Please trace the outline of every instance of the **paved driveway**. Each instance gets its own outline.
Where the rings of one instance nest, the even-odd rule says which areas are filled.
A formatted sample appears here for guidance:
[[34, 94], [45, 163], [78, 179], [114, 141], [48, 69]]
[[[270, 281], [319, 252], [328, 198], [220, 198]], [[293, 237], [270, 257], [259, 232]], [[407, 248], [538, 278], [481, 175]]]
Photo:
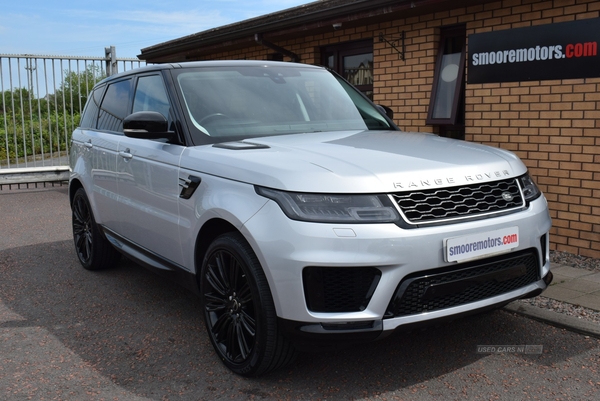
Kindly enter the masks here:
[[[116, 268], [100, 272], [89, 272], [80, 267], [73, 251], [66, 187], [49, 189], [0, 191], [0, 390], [0, 400], [210, 400], [249, 399], [258, 400], [441, 399], [600, 399], [600, 341], [546, 325], [503, 311], [461, 320], [445, 326], [392, 337], [382, 341], [342, 351], [302, 355], [293, 366], [257, 379], [244, 379], [232, 374], [216, 359], [204, 330], [199, 302], [194, 295], [126, 260]], [[477, 354], [477, 345], [542, 345], [542, 354], [507, 353]]]

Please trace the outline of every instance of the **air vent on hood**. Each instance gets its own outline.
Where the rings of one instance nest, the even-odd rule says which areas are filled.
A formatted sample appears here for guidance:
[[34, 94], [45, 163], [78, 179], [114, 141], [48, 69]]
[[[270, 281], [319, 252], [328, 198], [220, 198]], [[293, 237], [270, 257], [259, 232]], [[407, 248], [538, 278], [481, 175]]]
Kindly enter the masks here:
[[269, 146], [261, 144], [249, 143], [251, 142], [236, 141], [238, 142], [232, 142], [218, 143], [213, 145], [213, 147], [234, 150], [239, 150], [260, 149], [268, 149]]

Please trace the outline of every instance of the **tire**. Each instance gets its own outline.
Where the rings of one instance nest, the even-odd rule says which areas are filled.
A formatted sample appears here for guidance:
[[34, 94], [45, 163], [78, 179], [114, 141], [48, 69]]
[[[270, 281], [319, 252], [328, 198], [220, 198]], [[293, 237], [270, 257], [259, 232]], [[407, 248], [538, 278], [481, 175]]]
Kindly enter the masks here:
[[111, 267], [115, 265], [120, 258], [120, 254], [108, 241], [100, 231], [96, 223], [86, 194], [84, 188], [79, 188], [74, 195], [71, 206], [72, 210], [72, 222], [73, 236], [76, 253], [80, 262], [85, 269], [90, 270], [97, 270]]
[[277, 324], [277, 318], [273, 301], [265, 275], [252, 249], [239, 233], [226, 233], [216, 238], [209, 247], [201, 267], [200, 284], [205, 323], [213, 347], [224, 364], [234, 373], [248, 377], [257, 376], [282, 367], [292, 362], [296, 356], [296, 351], [288, 340], [280, 334]]

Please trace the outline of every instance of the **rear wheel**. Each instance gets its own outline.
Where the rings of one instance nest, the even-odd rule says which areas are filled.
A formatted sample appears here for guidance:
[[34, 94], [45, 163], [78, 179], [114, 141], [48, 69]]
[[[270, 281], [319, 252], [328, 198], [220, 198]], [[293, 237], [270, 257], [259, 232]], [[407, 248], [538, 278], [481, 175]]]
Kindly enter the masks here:
[[266, 278], [256, 257], [249, 245], [239, 233], [227, 233], [218, 237], [209, 247], [202, 265], [200, 283], [206, 327], [211, 341], [217, 353], [225, 365], [235, 373], [245, 376], [256, 376], [281, 367], [291, 362], [297, 353], [288, 340], [281, 335], [277, 327], [277, 319], [274, 305]]
[[83, 267], [89, 270], [96, 270], [113, 266], [120, 259], [120, 254], [116, 250], [101, 233], [95, 221], [88, 198], [83, 188], [79, 188], [74, 195], [72, 202], [72, 225], [75, 248], [79, 260]]

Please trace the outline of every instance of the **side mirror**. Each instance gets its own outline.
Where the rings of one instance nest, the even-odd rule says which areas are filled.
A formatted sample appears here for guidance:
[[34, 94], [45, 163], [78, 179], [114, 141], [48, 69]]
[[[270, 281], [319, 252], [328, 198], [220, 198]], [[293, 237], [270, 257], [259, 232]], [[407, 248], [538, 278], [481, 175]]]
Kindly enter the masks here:
[[162, 114], [154, 111], [141, 111], [130, 114], [123, 121], [123, 132], [128, 137], [143, 139], [161, 139], [165, 138], [170, 142], [177, 139], [176, 133], [168, 130], [168, 121]]
[[392, 109], [386, 106], [380, 105], [376, 105], [380, 112], [388, 117], [393, 120], [393, 117], [394, 113]]

